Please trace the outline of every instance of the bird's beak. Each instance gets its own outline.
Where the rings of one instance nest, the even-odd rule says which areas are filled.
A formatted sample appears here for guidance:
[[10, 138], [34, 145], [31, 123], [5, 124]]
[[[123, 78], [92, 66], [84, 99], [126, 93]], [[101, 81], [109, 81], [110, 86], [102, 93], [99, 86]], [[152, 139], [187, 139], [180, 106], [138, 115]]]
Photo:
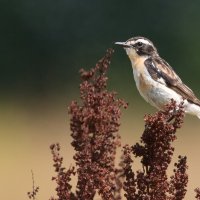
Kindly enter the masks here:
[[124, 47], [125, 48], [130, 48], [132, 46], [130, 45], [125, 42], [115, 42], [116, 45], [119, 45]]

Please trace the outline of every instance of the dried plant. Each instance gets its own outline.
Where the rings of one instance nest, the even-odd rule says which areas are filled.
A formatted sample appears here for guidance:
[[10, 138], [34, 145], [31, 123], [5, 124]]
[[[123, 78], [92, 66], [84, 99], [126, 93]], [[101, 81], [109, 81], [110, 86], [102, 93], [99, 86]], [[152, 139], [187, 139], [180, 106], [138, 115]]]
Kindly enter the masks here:
[[169, 178], [171, 178], [170, 183], [169, 192], [171, 195], [170, 199], [175, 200], [180, 200], [184, 199], [185, 195], [187, 190], [186, 191], [188, 180], [188, 176], [186, 172], [187, 168], [187, 162], [186, 164], [187, 158], [185, 157], [179, 156], [178, 161], [178, 163], [175, 163], [174, 175]]
[[32, 181], [32, 191], [27, 193], [29, 199], [31, 199], [36, 200], [36, 196], [39, 191], [39, 187], [38, 186], [36, 187], [35, 185], [34, 174], [32, 170], [31, 169]]
[[[124, 153], [124, 161], [126, 164], [124, 169], [126, 180], [124, 184], [125, 195], [128, 200], [141, 200], [145, 199], [158, 200], [179, 200], [183, 199], [186, 193], [186, 189], [188, 180], [188, 176], [186, 172], [187, 166], [186, 161], [186, 157], [179, 157], [179, 161], [175, 164], [174, 175], [168, 180], [167, 174], [167, 170], [173, 156], [174, 148], [172, 145], [173, 141], [176, 139], [176, 135], [175, 135], [177, 128], [180, 128], [183, 121], [184, 114], [183, 105], [181, 104], [177, 107], [176, 102], [172, 100], [170, 104], [166, 105], [165, 111], [158, 111], [155, 115], [151, 116], [152, 115], [145, 116], [145, 129], [142, 135], [140, 144], [138, 143], [131, 147], [125, 146], [123, 151]], [[131, 152], [137, 157], [141, 157], [142, 170], [138, 171], [134, 173], [131, 167], [131, 163], [134, 161], [131, 158]]]
[[200, 200], [200, 188], [196, 188], [195, 190], [196, 194], [195, 198], [198, 200]]
[[52, 196], [51, 200], [71, 200], [75, 199], [75, 195], [71, 192], [71, 189], [72, 187], [69, 182], [71, 181], [71, 175], [75, 175], [75, 169], [76, 168], [72, 167], [67, 170], [65, 169], [67, 168], [63, 167], [63, 158], [64, 157], [60, 156], [60, 146], [57, 142], [57, 144], [53, 144], [50, 146], [51, 152], [53, 156], [54, 165], [55, 171], [57, 174], [57, 176], [53, 177], [52, 178], [53, 181], [56, 181], [57, 185], [56, 190], [58, 198], [53, 198]]
[[74, 199], [89, 200], [94, 198], [97, 191], [102, 199], [108, 200], [115, 199], [121, 199], [121, 195], [120, 191], [122, 188], [122, 183], [118, 176], [119, 172], [115, 165], [116, 149], [121, 145], [118, 131], [120, 124], [119, 122], [121, 114], [121, 107], [127, 108], [127, 104], [121, 99], [117, 98], [116, 93], [107, 91], [107, 71], [110, 64], [111, 56], [114, 50], [108, 49], [104, 57], [97, 63], [95, 67], [88, 71], [80, 70], [81, 77], [82, 81], [80, 85], [80, 94], [81, 102], [80, 106], [75, 100], [71, 104], [69, 108], [69, 112], [71, 116], [71, 121], [70, 125], [72, 133], [71, 135], [73, 139], [72, 144], [76, 152], [73, 159], [76, 161], [76, 171], [78, 178], [75, 195], [71, 190], [72, 187], [70, 183], [71, 175], [75, 174], [75, 168], [73, 167], [66, 171], [66, 170], [62, 165], [63, 159], [59, 153], [60, 148], [59, 144], [54, 144], [50, 147], [52, 152], [55, 170], [58, 176], [52, 178], [57, 182], [57, 188], [56, 188], [58, 199], [54, 198], [50, 198], [53, 200], [70, 200]]
[[[175, 101], [172, 100], [170, 104], [166, 105], [164, 111], [160, 111], [153, 115], [146, 115], [144, 119], [145, 121], [145, 128], [141, 137], [141, 141], [132, 146], [126, 145], [123, 148], [123, 153], [119, 168], [115, 167], [116, 150], [121, 144], [118, 132], [120, 124], [121, 108], [127, 108], [127, 103], [117, 97], [115, 92], [111, 92], [107, 91], [107, 72], [110, 62], [113, 50], [109, 49], [101, 60], [99, 60], [95, 67], [87, 71], [81, 69], [80, 72], [82, 81], [80, 85], [80, 92], [81, 104], [73, 100], [69, 108], [69, 112], [71, 116], [70, 125], [73, 140], [71, 144], [74, 148], [75, 152], [74, 158], [76, 167], [70, 167], [67, 171], [63, 164], [63, 158], [60, 154], [60, 144], [54, 144], [50, 147], [53, 157], [56, 176], [51, 179], [57, 182], [56, 190], [58, 198], [51, 198], [51, 200], [93, 200], [97, 191], [102, 200], [122, 200], [122, 188], [124, 191], [124, 195], [127, 200], [183, 200], [187, 191], [186, 189], [188, 181], [186, 157], [178, 156], [178, 162], [174, 164], [174, 174], [170, 177], [167, 176], [168, 167], [171, 162], [174, 150], [173, 143], [176, 138], [175, 132], [180, 128], [183, 122], [184, 114], [183, 103], [177, 106]], [[141, 158], [142, 170], [133, 171], [133, 156]], [[72, 193], [71, 176], [76, 174], [78, 179], [75, 192]], [[197, 187], [196, 191], [196, 199], [200, 199], [200, 191]]]
[[116, 154], [116, 150], [120, 145], [120, 137], [117, 132], [120, 125], [119, 121], [121, 113], [120, 108], [128, 105], [122, 100], [117, 98], [115, 92], [109, 92], [106, 88], [108, 79], [106, 75], [110, 62], [111, 56], [114, 50], [108, 49], [104, 57], [97, 63], [95, 67], [88, 71], [82, 70], [80, 71], [82, 80], [80, 87], [80, 91], [82, 103], [81, 105], [74, 101], [70, 104], [69, 112], [71, 115], [71, 128], [73, 141], [72, 144], [76, 152], [74, 159], [76, 162], [78, 178], [77, 189], [77, 198], [90, 200], [94, 198], [96, 192], [97, 190], [102, 199], [114, 199], [116, 190], [116, 169], [114, 163]]

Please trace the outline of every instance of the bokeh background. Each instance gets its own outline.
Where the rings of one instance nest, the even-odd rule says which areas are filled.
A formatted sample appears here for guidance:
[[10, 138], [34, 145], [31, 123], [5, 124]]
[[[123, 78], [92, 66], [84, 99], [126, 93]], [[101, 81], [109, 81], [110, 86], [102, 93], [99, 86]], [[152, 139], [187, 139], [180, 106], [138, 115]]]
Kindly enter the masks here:
[[[55, 194], [54, 190], [55, 184], [51, 182], [51, 178], [54, 174], [49, 146], [53, 142], [60, 142], [62, 146], [62, 151], [67, 168], [72, 162], [73, 150], [70, 145], [69, 117], [67, 113], [67, 107], [72, 100], [79, 98], [79, 76], [78, 72], [81, 67], [88, 69], [95, 65], [96, 61], [103, 56], [106, 49], [113, 46], [113, 41], [124, 41], [133, 36], [141, 35], [150, 38], [156, 45], [162, 57], [170, 63], [186, 84], [194, 90], [196, 95], [200, 98], [200, 61], [199, 57], [200, 47], [199, 37], [200, 33], [200, 1], [174, 0], [163, 1], [155, 0], [128, 0], [124, 1], [116, 0], [93, 0], [0, 0], [0, 121], [0, 193], [1, 199], [9, 200], [18, 199], [25, 200], [29, 198], [25, 194], [32, 189], [31, 168], [34, 172], [35, 184], [40, 186], [40, 191], [37, 199], [46, 199]], [[109, 73], [109, 88], [118, 92], [119, 96], [129, 102], [129, 108], [123, 112], [120, 131], [123, 143], [133, 144], [139, 140], [144, 124], [143, 119], [144, 113], [152, 113], [156, 111], [139, 96], [134, 83], [130, 63], [123, 49], [116, 47]], [[176, 148], [175, 161], [179, 154], [188, 156], [189, 174], [189, 185], [186, 199], [194, 199], [194, 188], [200, 186], [200, 159], [199, 155], [200, 149], [200, 121], [195, 117], [187, 116], [183, 127], [178, 132], [178, 139], [175, 143]], [[134, 167], [138, 167], [137, 161]]]

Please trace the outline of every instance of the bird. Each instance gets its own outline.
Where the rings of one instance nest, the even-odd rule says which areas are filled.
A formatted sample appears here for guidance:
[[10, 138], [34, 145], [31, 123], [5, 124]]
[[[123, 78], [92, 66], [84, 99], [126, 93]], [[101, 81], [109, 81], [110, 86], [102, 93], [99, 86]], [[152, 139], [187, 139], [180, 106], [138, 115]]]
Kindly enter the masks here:
[[154, 45], [152, 41], [144, 37], [137, 36], [131, 38], [124, 42], [115, 42], [116, 45], [122, 46], [125, 50], [131, 62], [133, 73], [134, 79], [138, 90], [141, 96], [149, 103], [153, 106], [160, 110], [164, 110], [166, 105], [166, 104], [170, 103], [172, 99], [179, 105], [183, 101], [184, 112], [196, 116], [200, 119], [200, 101], [195, 95], [193, 91], [186, 85], [183, 82], [173, 69], [164, 59], [160, 57], [157, 49]]

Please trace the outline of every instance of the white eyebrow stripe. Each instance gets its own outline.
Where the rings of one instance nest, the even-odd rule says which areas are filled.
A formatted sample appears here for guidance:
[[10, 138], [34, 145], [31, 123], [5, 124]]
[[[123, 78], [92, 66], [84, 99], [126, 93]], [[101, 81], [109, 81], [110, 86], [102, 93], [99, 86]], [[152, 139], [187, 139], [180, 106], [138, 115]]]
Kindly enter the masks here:
[[140, 42], [141, 42], [148, 45], [152, 45], [152, 43], [151, 43], [147, 40], [141, 38], [135, 41], [129, 41], [126, 43], [132, 45], [137, 43]]
[[148, 40], [143, 39], [139, 39], [135, 41], [137, 42], [135, 43], [140, 42], [141, 42], [145, 44], [152, 45]]

